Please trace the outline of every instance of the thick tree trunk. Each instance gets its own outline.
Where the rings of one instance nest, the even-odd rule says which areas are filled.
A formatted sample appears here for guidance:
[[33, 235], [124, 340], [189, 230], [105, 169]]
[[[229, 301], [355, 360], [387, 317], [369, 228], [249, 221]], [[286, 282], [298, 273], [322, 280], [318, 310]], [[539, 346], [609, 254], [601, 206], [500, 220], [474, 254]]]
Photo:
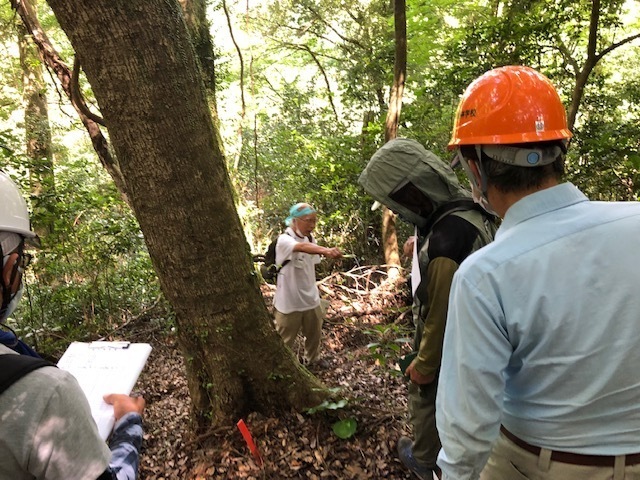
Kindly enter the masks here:
[[237, 214], [221, 148], [208, 106], [193, 47], [177, 0], [49, 0], [50, 5], [80, 58], [101, 110], [126, 180], [132, 205], [142, 230], [163, 290], [175, 310], [179, 342], [184, 354], [194, 411], [202, 428], [208, 416], [216, 423], [229, 423], [251, 410], [270, 411], [305, 408], [321, 401], [317, 380], [301, 369], [274, 329], [259, 288], [247, 243]]

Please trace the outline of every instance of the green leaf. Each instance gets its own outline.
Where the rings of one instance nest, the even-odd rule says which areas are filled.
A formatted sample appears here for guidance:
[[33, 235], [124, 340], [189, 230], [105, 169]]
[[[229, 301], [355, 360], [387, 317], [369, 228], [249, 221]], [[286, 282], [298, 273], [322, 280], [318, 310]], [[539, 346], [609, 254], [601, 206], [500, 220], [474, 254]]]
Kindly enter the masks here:
[[332, 428], [335, 435], [341, 439], [345, 439], [349, 438], [355, 434], [357, 427], [357, 421], [353, 418], [348, 418], [337, 422], [333, 424]]

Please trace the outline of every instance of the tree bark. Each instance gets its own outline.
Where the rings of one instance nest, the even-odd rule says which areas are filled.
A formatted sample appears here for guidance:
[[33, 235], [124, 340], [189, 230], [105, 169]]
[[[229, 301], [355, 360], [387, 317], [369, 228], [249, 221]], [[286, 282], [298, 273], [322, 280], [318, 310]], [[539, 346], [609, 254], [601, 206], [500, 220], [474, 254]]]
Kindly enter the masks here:
[[[385, 125], [385, 143], [397, 137], [397, 133], [402, 105], [402, 99], [406, 76], [407, 47], [406, 28], [406, 5], [405, 0], [394, 0], [395, 49], [394, 78]], [[400, 260], [396, 227], [396, 221], [395, 214], [385, 207], [383, 211], [382, 234], [383, 245], [386, 264], [391, 266], [388, 271], [389, 278], [393, 280], [399, 276]]]
[[177, 0], [49, 0], [49, 4], [80, 58], [101, 110], [128, 186], [131, 201], [164, 293], [175, 310], [178, 340], [184, 355], [193, 410], [200, 427], [207, 427], [210, 418], [213, 424], [229, 424], [250, 411], [274, 412], [305, 408], [319, 403], [327, 392], [316, 390], [320, 383], [301, 367], [276, 333], [259, 288], [250, 253], [234, 204], [232, 189], [217, 132], [210, 113], [194, 50]]
[[215, 54], [213, 42], [210, 32], [210, 24], [206, 16], [207, 0], [179, 0], [183, 10], [183, 12], [196, 54], [205, 86], [208, 92], [215, 102], [216, 79], [215, 74]]
[[23, 81], [23, 98], [24, 102], [26, 154], [29, 159], [29, 167], [33, 213], [33, 223], [39, 237], [44, 238], [53, 231], [54, 205], [50, 199], [54, 197], [55, 187], [51, 134], [46, 95], [46, 85], [44, 81], [41, 61], [32, 39], [24, 26], [20, 26], [19, 50]]
[[42, 61], [55, 72], [64, 91], [77, 112], [81, 121], [89, 134], [91, 141], [100, 161], [112, 178], [124, 199], [128, 204], [127, 189], [117, 161], [112, 155], [110, 146], [102, 133], [98, 124], [85, 113], [86, 105], [82, 105], [83, 99], [74, 93], [73, 76], [72, 72], [52, 45], [39, 22], [34, 8], [29, 0], [11, 0], [11, 4], [20, 16], [26, 29], [31, 35], [38, 48]]

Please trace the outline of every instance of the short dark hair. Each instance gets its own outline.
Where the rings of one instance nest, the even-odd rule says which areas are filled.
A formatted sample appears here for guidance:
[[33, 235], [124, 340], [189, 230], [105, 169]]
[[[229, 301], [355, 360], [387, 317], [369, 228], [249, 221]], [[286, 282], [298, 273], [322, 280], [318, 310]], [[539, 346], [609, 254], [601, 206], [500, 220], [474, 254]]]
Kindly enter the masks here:
[[[482, 167], [488, 183], [503, 193], [515, 192], [523, 190], [529, 190], [539, 187], [549, 178], [553, 178], [559, 181], [564, 174], [564, 153], [559, 154], [555, 161], [546, 165], [535, 167], [527, 167], [515, 166], [492, 159], [482, 152]], [[546, 148], [560, 145], [562, 152], [566, 151], [565, 145], [560, 141], [514, 144], [508, 146], [520, 148]], [[475, 146], [461, 146], [461, 153], [466, 159], [478, 160]]]

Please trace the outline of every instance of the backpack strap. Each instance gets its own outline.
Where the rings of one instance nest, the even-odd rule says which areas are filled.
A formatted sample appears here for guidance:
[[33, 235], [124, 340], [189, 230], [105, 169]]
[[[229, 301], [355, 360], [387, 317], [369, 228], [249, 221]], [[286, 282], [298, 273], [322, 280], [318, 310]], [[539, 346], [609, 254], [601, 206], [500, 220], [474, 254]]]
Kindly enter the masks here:
[[[285, 260], [279, 268], [278, 270], [280, 270], [291, 261], [288, 259], [286, 260]], [[309, 236], [307, 238], [311, 244], [312, 243], [314, 242], [313, 236], [310, 233]], [[289, 232], [285, 231], [284, 234], [286, 234], [294, 238]]]
[[24, 376], [34, 370], [47, 366], [56, 366], [46, 360], [25, 355], [3, 354], [0, 357], [0, 394]]
[[[286, 259], [278, 268], [278, 272], [279, 271], [286, 265], [290, 262], [290, 259]], [[292, 237], [289, 232], [285, 231], [284, 234], [286, 234]]]

